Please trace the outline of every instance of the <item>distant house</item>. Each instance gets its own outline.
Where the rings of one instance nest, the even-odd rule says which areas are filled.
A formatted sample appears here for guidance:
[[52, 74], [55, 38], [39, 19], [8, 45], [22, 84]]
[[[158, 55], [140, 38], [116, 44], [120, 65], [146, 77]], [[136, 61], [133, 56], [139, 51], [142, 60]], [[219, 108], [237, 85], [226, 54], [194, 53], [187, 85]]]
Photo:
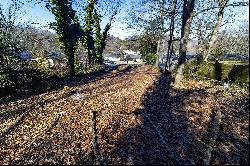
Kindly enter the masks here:
[[108, 62], [106, 61], [111, 62], [116, 62], [121, 61], [120, 55], [118, 54], [105, 54], [104, 57], [104, 61], [105, 61]]
[[140, 55], [138, 54], [134, 54], [136, 55], [126, 55], [126, 60], [129, 61], [139, 62], [143, 62], [143, 60], [142, 60]]
[[23, 51], [17, 54], [17, 56], [24, 60], [30, 60], [32, 57], [32, 53], [30, 51], [24, 50], [26, 51]]
[[46, 57], [46, 61], [44, 63], [49, 67], [62, 67], [66, 66], [65, 62], [64, 62], [66, 58], [67, 57], [63, 54], [59, 52], [50, 52]]
[[[225, 54], [223, 57], [224, 60], [228, 60], [243, 61], [249, 61], [249, 56], [247, 55], [233, 54]], [[209, 54], [209, 59], [214, 59], [218, 58], [218, 56], [213, 54], [211, 54], [210, 56]]]
[[123, 51], [126, 62], [127, 61], [142, 62], [143, 62], [143, 61], [140, 54], [138, 53], [140, 52], [136, 52], [131, 50], [125, 50]]
[[50, 59], [49, 57], [45, 63], [49, 66], [47, 67], [55, 67], [60, 65], [60, 60], [58, 58], [52, 57]]
[[197, 59], [198, 56], [197, 53], [193, 52], [187, 52], [186, 55], [186, 59], [189, 60], [193, 60]]
[[39, 57], [36, 57], [38, 58], [33, 58], [29, 60], [32, 62], [37, 62], [43, 58]]
[[[178, 63], [179, 55], [178, 53], [174, 53], [170, 58], [171, 58], [170, 61], [170, 67], [173, 68], [176, 66], [177, 66]], [[187, 52], [186, 55], [186, 60], [189, 61], [195, 60], [199, 57], [198, 56], [195, 52]], [[163, 54], [165, 55], [160, 59], [159, 64], [160, 67], [164, 68], [166, 64], [167, 54]]]
[[48, 57], [59, 58], [60, 59], [66, 57], [62, 52], [56, 51], [52, 51], [54, 52], [50, 52], [45, 56]]
[[235, 60], [248, 61], [249, 60], [249, 56], [245, 55], [235, 54], [225, 54], [224, 56], [224, 60]]
[[136, 52], [131, 50], [123, 50], [124, 55], [125, 54], [132, 55], [138, 55], [139, 53], [140, 52]]

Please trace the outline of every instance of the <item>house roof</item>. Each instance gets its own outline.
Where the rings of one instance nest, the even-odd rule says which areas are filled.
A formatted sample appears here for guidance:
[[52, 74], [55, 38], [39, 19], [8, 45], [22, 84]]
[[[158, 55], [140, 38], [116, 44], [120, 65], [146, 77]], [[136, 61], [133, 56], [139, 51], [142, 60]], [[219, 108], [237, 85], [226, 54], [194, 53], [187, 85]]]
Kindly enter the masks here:
[[31, 59], [32, 57], [32, 53], [30, 51], [24, 50], [26, 51], [23, 51], [16, 55], [19, 57], [25, 60]]
[[107, 58], [109, 57], [112, 58], [119, 58], [121, 56], [117, 54], [104, 54], [103, 56]]
[[47, 58], [51, 58], [60, 59], [66, 57], [66, 55], [61, 52], [55, 51], [51, 52], [49, 52], [46, 56]]
[[140, 59], [141, 57], [141, 55], [137, 54], [128, 54], [127, 56], [130, 58], [136, 59]]
[[130, 50], [124, 50], [122, 51], [126, 54], [132, 55], [139, 54], [137, 52]]

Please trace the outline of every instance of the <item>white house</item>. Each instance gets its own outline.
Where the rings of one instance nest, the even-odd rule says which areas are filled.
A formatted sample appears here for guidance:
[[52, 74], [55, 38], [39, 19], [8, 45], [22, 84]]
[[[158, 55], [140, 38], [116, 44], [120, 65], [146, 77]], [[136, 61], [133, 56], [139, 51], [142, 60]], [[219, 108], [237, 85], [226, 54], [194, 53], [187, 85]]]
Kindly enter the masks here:
[[124, 50], [123, 53], [124, 53], [124, 57], [129, 61], [142, 62], [143, 62], [143, 59], [142, 61], [141, 56], [139, 52], [137, 52], [130, 50]]
[[106, 61], [113, 62], [117, 62], [121, 60], [121, 59], [118, 54], [107, 54], [105, 55], [104, 56], [104, 60]]
[[32, 56], [32, 53], [29, 51], [23, 51], [17, 55], [24, 60], [30, 60]]
[[130, 50], [123, 50], [124, 55], [125, 54], [132, 55], [139, 55], [139, 52], [137, 52]]

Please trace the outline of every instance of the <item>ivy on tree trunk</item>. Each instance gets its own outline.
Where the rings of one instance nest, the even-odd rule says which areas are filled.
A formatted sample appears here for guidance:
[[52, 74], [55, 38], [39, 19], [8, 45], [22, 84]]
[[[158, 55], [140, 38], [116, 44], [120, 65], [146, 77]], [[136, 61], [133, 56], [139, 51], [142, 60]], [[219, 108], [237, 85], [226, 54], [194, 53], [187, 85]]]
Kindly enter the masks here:
[[82, 40], [86, 46], [87, 50], [88, 56], [89, 65], [92, 66], [95, 64], [102, 64], [103, 62], [103, 55], [102, 55], [106, 45], [106, 40], [108, 36], [108, 31], [110, 30], [112, 19], [113, 21], [115, 14], [116, 16], [117, 11], [116, 10], [112, 16], [111, 15], [110, 21], [105, 27], [102, 33], [101, 30], [100, 24], [101, 20], [101, 15], [96, 11], [95, 7], [98, 2], [97, 0], [89, 0], [89, 3], [86, 8], [86, 13], [85, 18], [86, 26], [84, 30], [86, 37]]
[[83, 32], [81, 31], [80, 24], [76, 15], [76, 11], [72, 9], [72, 0], [66, 0], [62, 1], [54, 0], [49, 0], [46, 6], [55, 16], [55, 22], [51, 24], [52, 28], [56, 31], [59, 37], [59, 41], [63, 43], [64, 48], [64, 52], [67, 56], [68, 57], [69, 69], [69, 74], [71, 75], [75, 75], [75, 59], [74, 55], [77, 47], [77, 43], [80, 37], [83, 36]]

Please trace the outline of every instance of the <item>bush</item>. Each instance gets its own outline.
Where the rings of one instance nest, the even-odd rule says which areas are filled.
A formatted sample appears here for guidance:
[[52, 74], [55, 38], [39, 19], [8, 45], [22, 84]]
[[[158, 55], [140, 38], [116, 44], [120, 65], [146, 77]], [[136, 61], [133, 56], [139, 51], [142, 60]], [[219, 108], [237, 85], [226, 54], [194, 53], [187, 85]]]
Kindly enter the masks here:
[[214, 56], [214, 60], [219, 60], [220, 61], [224, 59], [224, 55], [226, 52], [223, 48], [219, 47], [215, 48], [215, 50], [213, 52]]
[[156, 54], [150, 53], [149, 52], [146, 56], [145, 61], [146, 59], [146, 64], [153, 65], [156, 63]]
[[1, 66], [0, 71], [0, 90], [1, 92], [0, 97], [25, 93], [25, 94], [32, 93], [38, 93], [46, 91], [50, 89], [52, 89], [58, 86], [57, 82], [53, 80], [57, 80], [58, 76], [53, 73], [49, 75], [47, 71], [46, 72], [44, 68], [40, 67], [37, 67], [40, 65], [36, 64], [31, 63], [33, 62], [28, 62], [20, 60], [15, 60], [17, 61], [12, 61], [7, 64], [9, 65]]
[[139, 39], [139, 51], [141, 55], [142, 58], [145, 59], [146, 59], [147, 55], [150, 53], [156, 54], [157, 51], [158, 39], [159, 41], [158, 36], [151, 34], [152, 35], [148, 34], [146, 34], [142, 35]]
[[[237, 64], [226, 64], [217, 62], [217, 64], [214, 63], [216, 62], [203, 62], [199, 63], [196, 61], [194, 61], [187, 64], [184, 69], [184, 76], [186, 77], [190, 77], [201, 78], [206, 77], [219, 80], [224, 81], [227, 79], [229, 79], [231, 83], [237, 84], [245, 88], [248, 88], [249, 80], [249, 65]], [[198, 67], [196, 71], [192, 71], [194, 67]]]

